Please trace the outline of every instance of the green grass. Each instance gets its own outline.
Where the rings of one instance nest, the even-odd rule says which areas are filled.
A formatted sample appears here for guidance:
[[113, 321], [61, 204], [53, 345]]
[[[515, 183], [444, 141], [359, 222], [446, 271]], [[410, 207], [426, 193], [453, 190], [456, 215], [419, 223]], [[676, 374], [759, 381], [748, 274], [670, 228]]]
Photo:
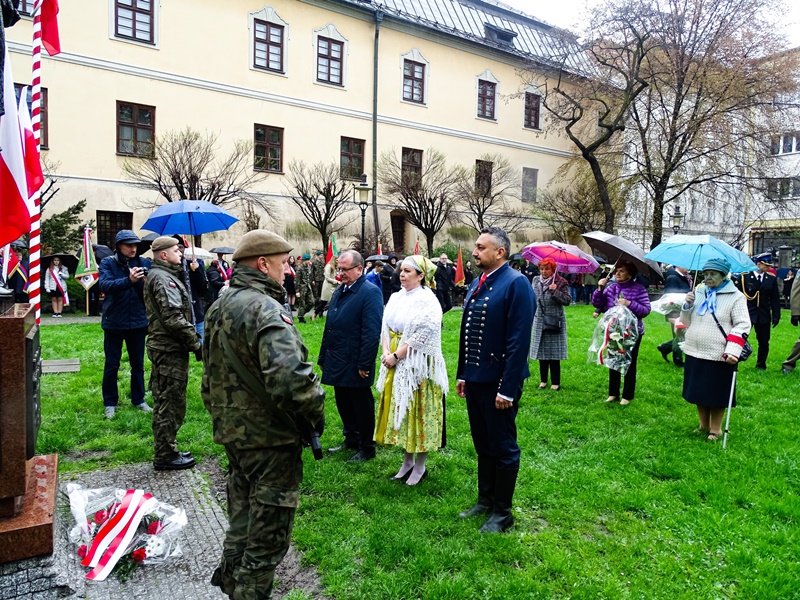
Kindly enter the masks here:
[[[773, 334], [769, 372], [758, 372], [751, 361], [741, 366], [737, 409], [733, 411], [727, 451], [695, 434], [696, 410], [681, 399], [682, 372], [662, 359], [655, 346], [670, 335], [661, 315], [649, 316], [640, 358], [637, 394], [632, 405], [605, 404], [607, 371], [585, 361], [593, 324], [588, 306], [567, 308], [571, 360], [562, 363], [562, 393], [537, 390], [538, 368], [526, 387], [517, 420], [523, 459], [515, 501], [516, 526], [506, 535], [479, 535], [480, 518], [463, 521], [455, 516], [476, 500], [475, 458], [463, 400], [451, 391], [448, 397], [448, 446], [429, 458], [430, 477], [414, 489], [387, 481], [402, 461], [400, 449], [380, 449], [376, 460], [355, 466], [336, 456], [317, 462], [306, 456], [302, 501], [293, 536], [306, 561], [317, 566], [327, 594], [338, 599], [681, 598], [800, 599], [800, 444], [800, 371], [785, 377], [779, 367], [800, 332], [788, 324], [788, 312]], [[62, 469], [79, 470], [152, 460], [150, 417], [125, 405], [111, 423], [101, 419], [102, 335], [97, 325], [62, 325], [42, 329], [43, 358], [82, 358], [81, 374], [46, 375], [43, 384], [43, 423], [38, 452], [60, 452]], [[211, 441], [210, 423], [199, 396], [200, 364], [193, 364], [189, 392], [189, 411], [178, 441], [200, 458], [218, 460], [223, 451]], [[459, 310], [445, 315], [444, 346], [452, 380], [456, 360]], [[337, 445], [341, 438], [341, 426], [330, 391], [323, 446]], [[318, 351], [323, 323], [299, 325], [312, 354]], [[121, 378], [121, 399], [127, 395], [127, 372]]]

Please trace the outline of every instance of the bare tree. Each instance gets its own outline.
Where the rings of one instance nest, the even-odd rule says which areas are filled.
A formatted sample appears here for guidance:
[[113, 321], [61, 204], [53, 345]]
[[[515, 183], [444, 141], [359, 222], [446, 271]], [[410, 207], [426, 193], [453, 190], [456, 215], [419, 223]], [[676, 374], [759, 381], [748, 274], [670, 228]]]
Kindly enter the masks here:
[[[274, 214], [274, 206], [267, 196], [255, 194], [251, 191], [257, 184], [265, 180], [269, 173], [254, 167], [253, 142], [239, 139], [227, 156], [220, 156], [218, 149], [218, 135], [213, 133], [201, 133], [187, 126], [184, 130], [166, 132], [155, 139], [150, 157], [126, 159], [122, 167], [123, 173], [140, 188], [155, 191], [167, 202], [189, 199], [204, 200], [229, 209], [241, 206], [245, 202], [249, 203], [250, 210], [258, 210], [270, 217]], [[136, 208], [154, 208], [161, 204], [156, 200], [138, 201]], [[200, 236], [195, 236], [196, 243], [200, 244]]]
[[60, 180], [58, 174], [58, 170], [60, 166], [60, 161], [54, 162], [50, 160], [46, 154], [40, 155], [42, 169], [44, 176], [44, 182], [40, 190], [40, 209], [43, 212], [48, 203], [61, 189], [57, 186]]
[[[539, 191], [533, 211], [554, 233], [556, 239], [566, 242], [571, 242], [582, 233], [597, 230], [602, 230], [605, 224], [605, 208], [592, 172], [586, 163], [577, 158], [561, 166], [547, 188]], [[624, 207], [624, 187], [614, 169], [605, 167], [604, 171], [611, 179], [607, 191], [615, 213], [619, 213]]]
[[397, 152], [389, 151], [383, 153], [378, 168], [379, 180], [385, 190], [394, 200], [398, 209], [404, 213], [406, 219], [425, 236], [429, 257], [433, 252], [434, 238], [450, 219], [456, 204], [456, 188], [459, 177], [457, 171], [447, 165], [445, 155], [433, 148], [429, 148], [425, 153], [421, 164], [416, 172], [404, 167]]
[[483, 154], [471, 169], [461, 167], [457, 169], [456, 193], [457, 207], [453, 214], [453, 219], [478, 231], [487, 226], [499, 226], [510, 233], [520, 229], [532, 218], [530, 212], [513, 204], [513, 200], [519, 200], [521, 191], [518, 171], [506, 156], [497, 154]]
[[648, 85], [641, 72], [643, 62], [653, 46], [653, 33], [648, 17], [654, 10], [646, 0], [614, 0], [595, 9], [587, 21], [591, 24], [584, 37], [590, 41], [582, 46], [565, 34], [558, 52], [551, 57], [558, 69], [556, 79], [552, 81], [552, 73], [542, 74], [541, 66], [533, 65], [523, 75], [523, 80], [538, 84], [544, 93], [543, 105], [554, 125], [565, 132], [589, 167], [596, 184], [604, 215], [603, 230], [613, 234], [616, 223], [616, 209], [609, 189], [610, 183], [604, 166], [616, 164], [618, 170], [622, 147], [621, 134], [624, 130], [630, 107]]
[[297, 206], [308, 223], [319, 233], [323, 249], [327, 248], [331, 234], [345, 226], [355, 218], [344, 219], [345, 215], [354, 209], [352, 184], [341, 178], [340, 166], [336, 163], [317, 163], [308, 167], [303, 161], [291, 161], [286, 177], [287, 191], [293, 203]]
[[645, 189], [652, 206], [652, 247], [661, 242], [665, 206], [688, 192], [713, 199], [734, 188], [740, 195], [753, 188], [764, 192], [769, 174], [768, 141], [780, 112], [774, 102], [776, 98], [797, 90], [798, 53], [783, 52], [783, 41], [776, 35], [777, 23], [770, 16], [774, 4], [768, 0], [668, 0], [664, 11], [651, 14], [652, 26], [660, 35], [658, 48], [648, 53], [642, 68], [642, 76], [648, 83], [647, 88], [631, 106], [630, 114], [636, 140], [628, 146], [626, 157]]

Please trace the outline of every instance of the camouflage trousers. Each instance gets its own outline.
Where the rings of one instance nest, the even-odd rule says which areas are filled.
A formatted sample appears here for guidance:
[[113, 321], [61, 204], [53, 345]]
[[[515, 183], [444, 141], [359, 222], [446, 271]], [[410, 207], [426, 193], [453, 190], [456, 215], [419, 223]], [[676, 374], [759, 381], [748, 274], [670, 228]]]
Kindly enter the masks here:
[[295, 512], [299, 502], [299, 487], [302, 480], [302, 448], [299, 444], [251, 450], [242, 450], [226, 447], [229, 464], [227, 476], [227, 492], [229, 527], [223, 545], [223, 557], [210, 582], [234, 600], [267, 600], [271, 597], [275, 570], [288, 550]]
[[315, 302], [313, 294], [310, 288], [306, 288], [298, 291], [298, 296], [296, 302], [296, 307], [298, 311], [298, 317], [303, 317], [306, 313], [310, 313], [313, 309]]
[[179, 457], [176, 437], [178, 431], [182, 425], [186, 414], [186, 395], [189, 366], [187, 352], [165, 352], [148, 349], [148, 356], [152, 364], [149, 386], [153, 396], [154, 406], [152, 417], [152, 427], [154, 439], [154, 462], [164, 464], [172, 461]]

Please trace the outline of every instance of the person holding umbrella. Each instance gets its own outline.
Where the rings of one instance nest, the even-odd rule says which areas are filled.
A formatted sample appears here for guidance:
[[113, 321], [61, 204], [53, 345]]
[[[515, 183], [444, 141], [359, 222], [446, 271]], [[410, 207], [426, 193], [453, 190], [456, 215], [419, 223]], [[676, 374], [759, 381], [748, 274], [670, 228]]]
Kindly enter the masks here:
[[700, 427], [695, 431], [707, 433], [707, 441], [716, 441], [721, 434], [722, 420], [726, 406], [735, 406], [735, 371], [751, 325], [746, 298], [728, 278], [730, 264], [725, 258], [712, 258], [706, 262], [702, 268], [704, 283], [688, 293], [681, 314], [681, 321], [687, 326], [684, 347], [685, 359], [683, 397], [686, 401], [697, 406]]
[[66, 280], [70, 277], [67, 267], [61, 264], [61, 258], [54, 255], [45, 273], [44, 282], [45, 291], [50, 295], [53, 313], [52, 318], [62, 318], [63, 307], [69, 305], [69, 299]]
[[[615, 282], [610, 284], [605, 277], [598, 282], [598, 288], [594, 293], [592, 300], [593, 306], [600, 312], [605, 312], [615, 306], [625, 306], [638, 318], [639, 337], [631, 353], [631, 363], [625, 375], [620, 405], [627, 405], [634, 398], [636, 382], [637, 360], [642, 338], [644, 334], [644, 327], [643, 320], [651, 311], [649, 298], [646, 288], [635, 281], [638, 270], [632, 261], [618, 260], [614, 272]], [[609, 369], [608, 397], [606, 402], [613, 402], [620, 398], [621, 373], [617, 370]]]
[[556, 261], [550, 257], [540, 260], [538, 267], [540, 275], [534, 277], [532, 285], [538, 308], [535, 312], [533, 323], [532, 336], [529, 359], [539, 361], [540, 379], [539, 390], [547, 387], [549, 374], [552, 390], [557, 391], [561, 390], [560, 375], [560, 361], [567, 359], [567, 334], [564, 307], [570, 304], [571, 298], [568, 281], [556, 273]]

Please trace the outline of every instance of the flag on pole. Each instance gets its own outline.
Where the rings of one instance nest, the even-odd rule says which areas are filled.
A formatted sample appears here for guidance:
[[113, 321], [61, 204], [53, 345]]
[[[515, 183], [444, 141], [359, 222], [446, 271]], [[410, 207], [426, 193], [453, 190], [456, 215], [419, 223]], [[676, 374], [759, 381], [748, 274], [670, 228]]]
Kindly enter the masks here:
[[38, 145], [33, 132], [33, 128], [27, 102], [27, 94], [28, 88], [24, 87], [21, 92], [18, 108], [18, 114], [21, 140], [23, 140], [24, 161], [25, 165], [28, 197], [28, 203], [29, 213], [33, 208], [31, 200], [34, 195], [41, 187], [44, 181], [40, 158]]
[[416, 244], [414, 250], [414, 255], [419, 255], [420, 253], [419, 241], [417, 238]]
[[463, 286], [465, 283], [465, 278], [461, 247], [459, 246], [458, 250], [457, 261], [455, 271], [455, 285], [459, 286]]
[[41, 21], [42, 43], [50, 56], [55, 56], [61, 52], [59, 31], [57, 17], [59, 10], [58, 0], [42, 0], [41, 9]]
[[336, 244], [335, 235], [332, 235], [328, 245], [325, 262], [326, 266], [329, 263], [333, 256], [339, 255]]
[[98, 278], [98, 269], [95, 255], [92, 243], [92, 228], [85, 227], [84, 232], [83, 247], [79, 264], [74, 276], [86, 290], [92, 287], [96, 282]]
[[4, 50], [3, 94], [4, 114], [0, 119], [0, 246], [15, 240], [30, 231], [30, 213], [27, 206], [28, 194], [23, 144], [20, 134], [20, 127], [7, 45]]
[[383, 255], [382, 248], [380, 240], [378, 241], [377, 250], [377, 254], [379, 255]]

